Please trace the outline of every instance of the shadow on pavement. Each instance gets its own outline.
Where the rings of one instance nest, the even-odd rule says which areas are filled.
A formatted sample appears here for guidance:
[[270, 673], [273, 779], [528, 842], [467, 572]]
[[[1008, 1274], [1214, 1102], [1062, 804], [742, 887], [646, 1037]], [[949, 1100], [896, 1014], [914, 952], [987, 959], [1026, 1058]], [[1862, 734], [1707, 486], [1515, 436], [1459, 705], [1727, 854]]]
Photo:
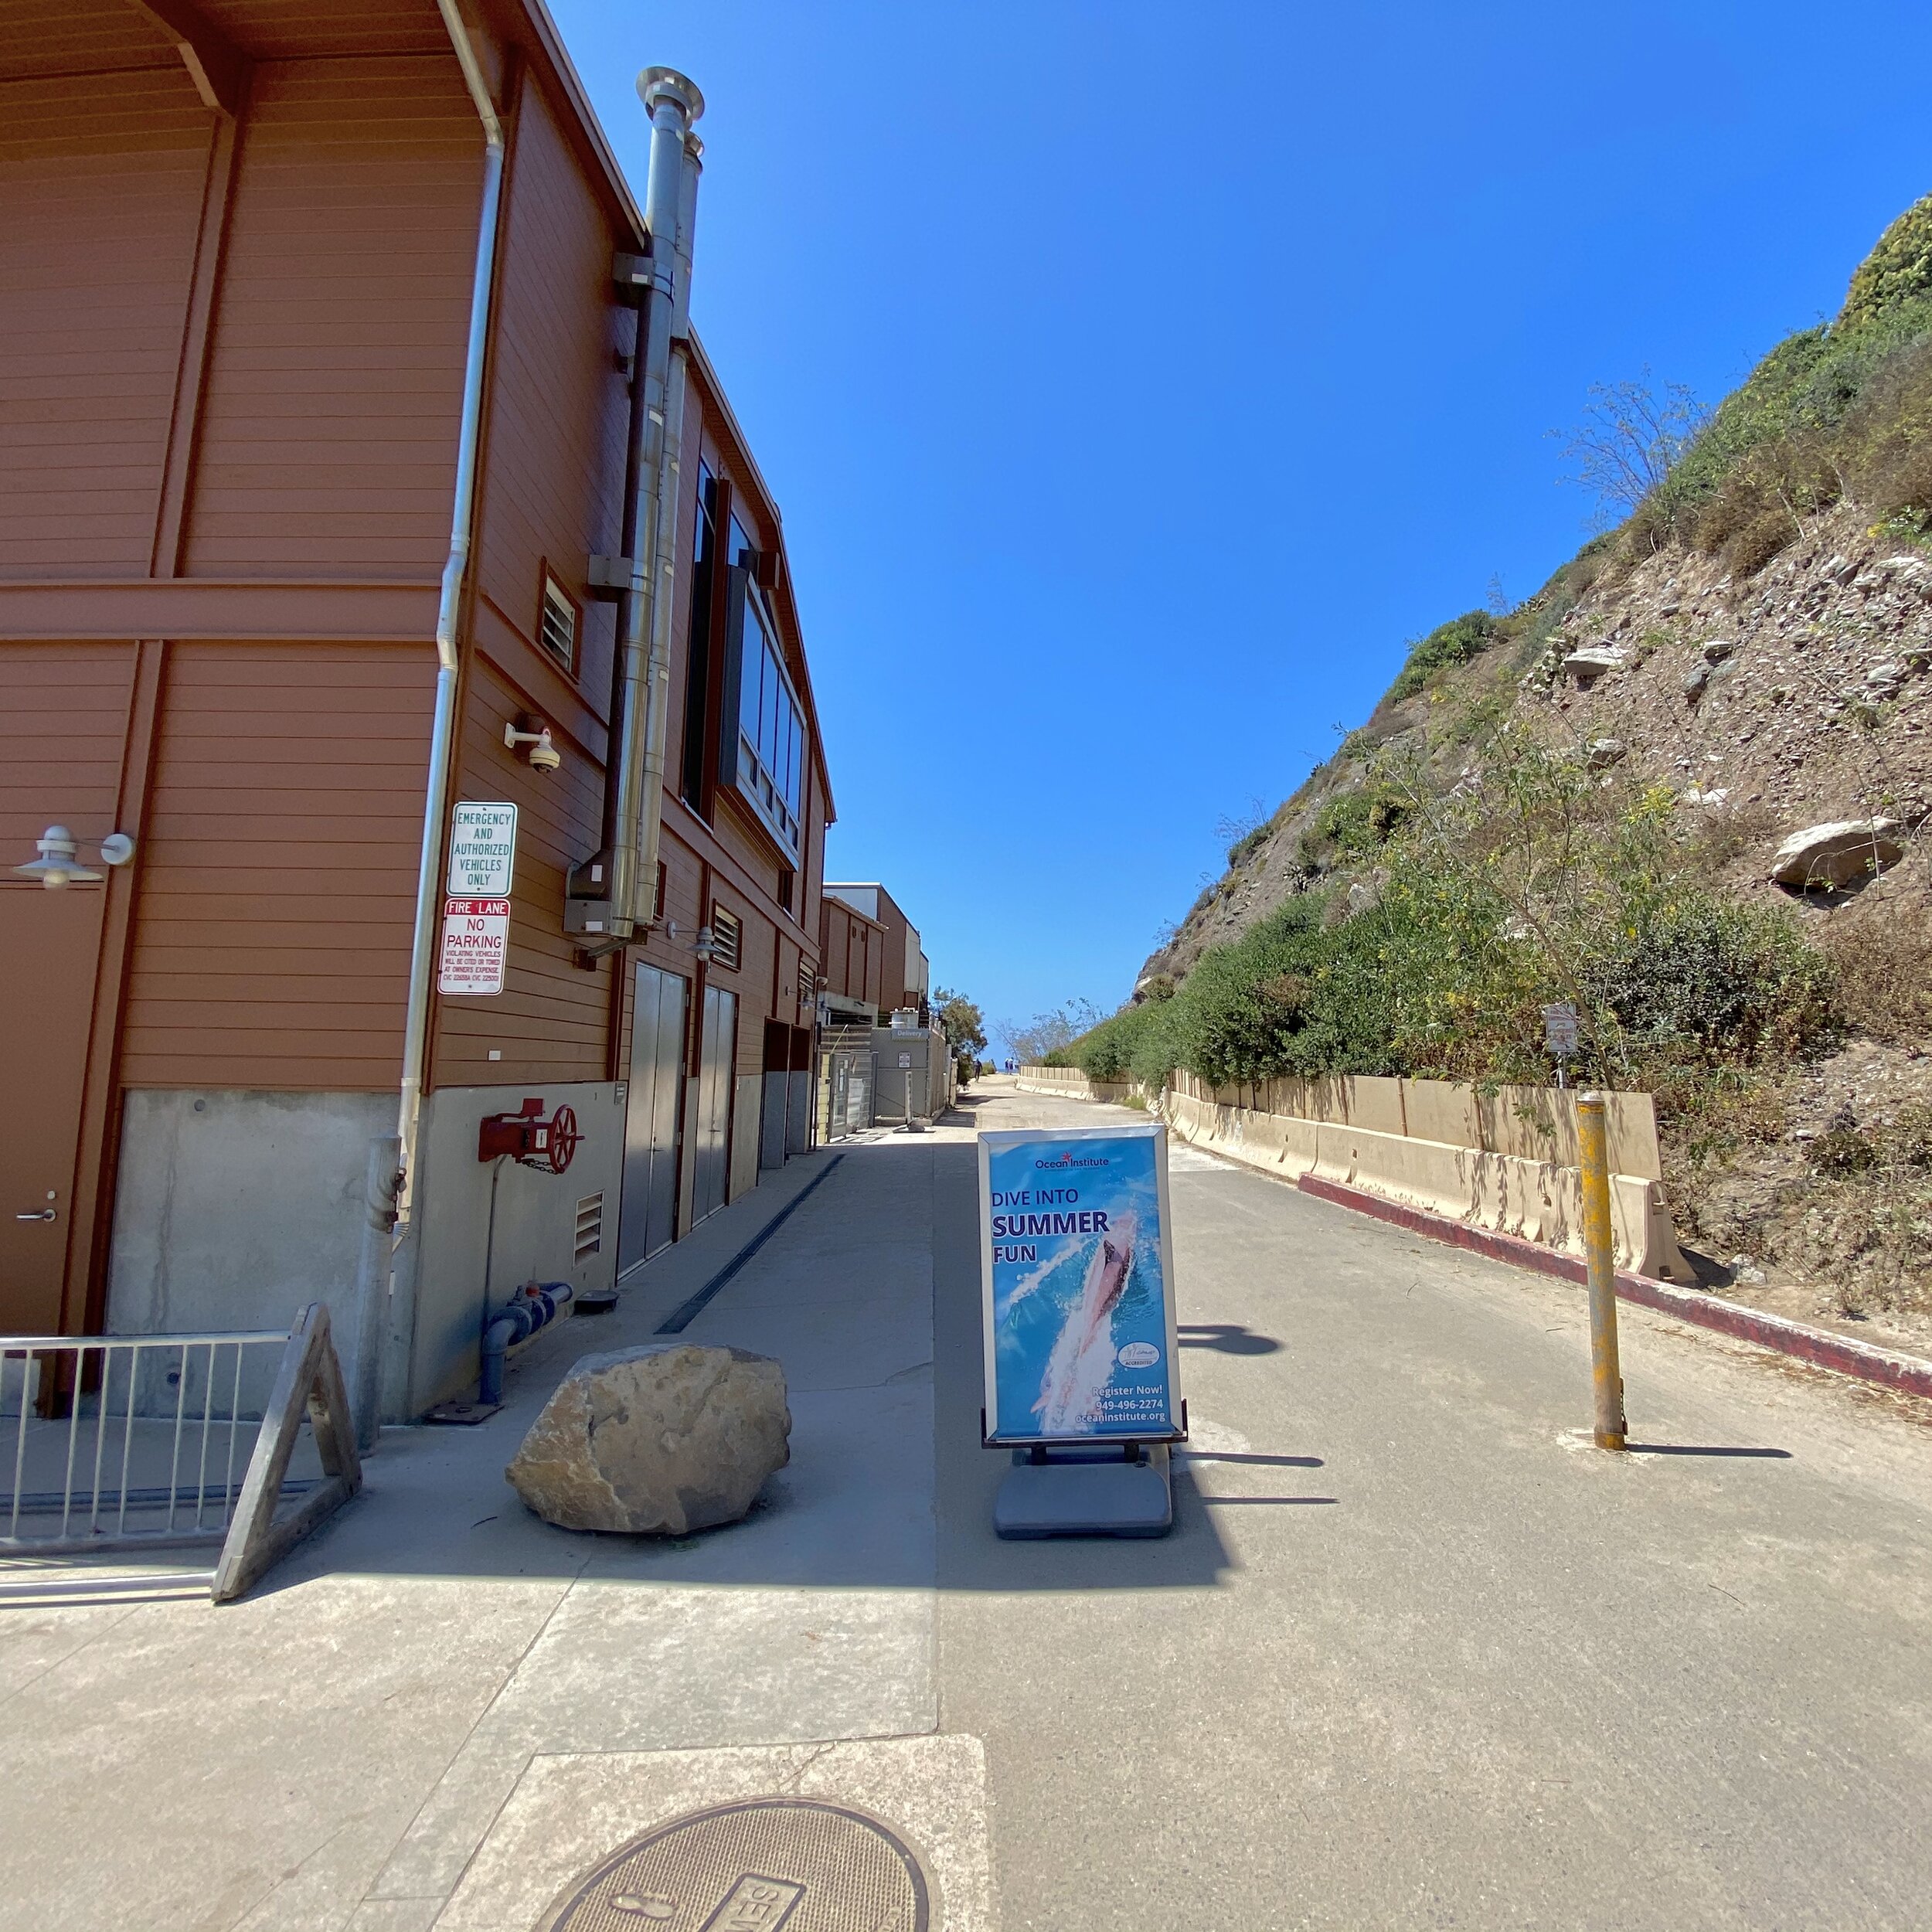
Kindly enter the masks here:
[[1626, 1441], [1626, 1452], [1657, 1455], [1676, 1455], [1792, 1460], [1790, 1451], [1774, 1447], [1665, 1444]]
[[1176, 1329], [1181, 1348], [1207, 1349], [1228, 1354], [1250, 1355], [1270, 1355], [1280, 1350], [1283, 1345], [1276, 1338], [1253, 1332], [1243, 1325], [1232, 1324], [1179, 1324]]
[[1337, 1505], [1341, 1499], [1329, 1496], [1202, 1496], [1200, 1500], [1206, 1505], [1216, 1507], [1236, 1505]]

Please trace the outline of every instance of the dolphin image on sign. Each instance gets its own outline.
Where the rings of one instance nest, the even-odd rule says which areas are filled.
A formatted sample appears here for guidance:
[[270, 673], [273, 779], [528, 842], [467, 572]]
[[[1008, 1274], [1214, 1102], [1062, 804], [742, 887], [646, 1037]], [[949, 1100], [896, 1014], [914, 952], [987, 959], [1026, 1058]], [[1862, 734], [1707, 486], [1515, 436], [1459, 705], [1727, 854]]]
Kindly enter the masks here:
[[1111, 1230], [1099, 1240], [1088, 1266], [1082, 1290], [1070, 1310], [1052, 1352], [1035, 1410], [1048, 1434], [1073, 1432], [1096, 1417], [1100, 1400], [1111, 1376], [1114, 1360], [1111, 1318], [1125, 1290], [1133, 1268], [1137, 1223], [1130, 1213], [1117, 1216]]

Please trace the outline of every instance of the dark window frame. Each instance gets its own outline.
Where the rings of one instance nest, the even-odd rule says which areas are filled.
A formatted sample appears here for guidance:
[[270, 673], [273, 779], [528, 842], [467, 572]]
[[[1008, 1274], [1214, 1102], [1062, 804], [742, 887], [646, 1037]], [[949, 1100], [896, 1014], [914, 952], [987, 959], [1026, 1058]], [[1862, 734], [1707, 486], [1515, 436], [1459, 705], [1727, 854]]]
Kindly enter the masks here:
[[[718, 779], [748, 807], [784, 858], [797, 862], [803, 856], [805, 804], [811, 741], [807, 715], [785, 659], [781, 634], [765, 595], [746, 567], [728, 566], [723, 689], [717, 722]], [[766, 659], [775, 667], [780, 682], [774, 701], [782, 695], [784, 710], [774, 707], [774, 756], [784, 752], [782, 771], [767, 764], [762, 744], [750, 740], [741, 719], [749, 641], [754, 616], [761, 638], [760, 683]], [[765, 721], [761, 711], [758, 729], [762, 739]]]

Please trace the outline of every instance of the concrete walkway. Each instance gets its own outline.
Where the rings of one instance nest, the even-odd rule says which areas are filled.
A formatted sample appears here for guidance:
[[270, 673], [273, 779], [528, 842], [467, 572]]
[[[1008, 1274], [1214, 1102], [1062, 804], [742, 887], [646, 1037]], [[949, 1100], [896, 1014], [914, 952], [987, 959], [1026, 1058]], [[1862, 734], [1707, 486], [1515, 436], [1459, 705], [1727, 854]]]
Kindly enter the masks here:
[[[744, 1525], [664, 1545], [560, 1532], [529, 1515], [501, 1467], [562, 1369], [579, 1353], [645, 1338], [840, 1153], [808, 1156], [655, 1263], [617, 1313], [563, 1323], [515, 1360], [505, 1413], [477, 1430], [387, 1432], [364, 1496], [242, 1604], [218, 1611], [163, 1584], [104, 1601], [0, 1607], [0, 1932], [112, 1915], [147, 1932], [266, 1927], [529, 1932], [567, 1883], [652, 1823], [726, 1797], [794, 1791], [859, 1804], [896, 1825], [933, 1871], [944, 1932], [1153, 1932], [1180, 1926], [1893, 1927], [1923, 1924], [1932, 1864], [1922, 1827], [1932, 1752], [1932, 1417], [1747, 1349], [1627, 1311], [1624, 1353], [1633, 1429], [1655, 1451], [1614, 1461], [1580, 1445], [1589, 1385], [1580, 1291], [1449, 1250], [1180, 1149], [1172, 1180], [1193, 1450], [1183, 1461], [1176, 1534], [1159, 1543], [1000, 1545], [988, 1526], [1004, 1458], [980, 1449], [977, 1260], [970, 1126], [858, 1145], [685, 1332], [779, 1355], [792, 1387], [793, 1460]], [[1114, 1113], [987, 1084], [981, 1124], [1096, 1123]]]

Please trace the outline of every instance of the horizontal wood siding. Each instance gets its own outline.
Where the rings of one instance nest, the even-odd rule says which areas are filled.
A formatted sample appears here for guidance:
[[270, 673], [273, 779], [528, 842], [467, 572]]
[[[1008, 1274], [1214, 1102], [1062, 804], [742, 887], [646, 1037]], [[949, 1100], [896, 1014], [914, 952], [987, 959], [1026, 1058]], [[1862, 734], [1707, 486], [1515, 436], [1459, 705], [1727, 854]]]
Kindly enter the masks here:
[[262, 60], [447, 49], [447, 37], [431, 0], [196, 0], [197, 9], [219, 29], [233, 36], [251, 56]]
[[383, 1089], [398, 1081], [434, 668], [429, 651], [367, 647], [181, 645], [172, 650], [140, 882], [139, 917], [131, 968], [122, 1077], [128, 1085], [265, 1089]]
[[0, 576], [14, 579], [145, 576], [149, 566], [213, 124], [177, 60], [169, 68], [8, 85], [0, 125]]
[[[0, 863], [9, 867], [35, 857], [35, 842], [51, 822], [65, 825], [80, 842], [81, 861], [98, 868], [98, 840], [113, 829], [124, 750], [134, 655], [131, 644], [103, 643], [74, 645], [0, 644], [0, 719], [4, 719], [8, 741], [0, 761]], [[8, 872], [0, 872], [0, 883], [42, 890]], [[10, 975], [22, 962], [9, 961]]]
[[571, 156], [539, 87], [526, 79], [516, 122], [497, 304], [478, 547], [478, 587], [534, 653], [545, 565], [580, 606], [575, 682], [600, 718], [607, 715], [615, 607], [588, 597], [587, 556], [620, 553], [628, 388], [615, 359], [621, 336], [628, 351], [635, 321], [614, 301], [611, 276], [614, 240], [605, 217]]
[[159, 32], [144, 23], [122, 0], [11, 0], [0, 12], [0, 78], [9, 80], [28, 76], [95, 74], [114, 68], [180, 66], [179, 58]]
[[452, 58], [378, 58], [266, 65], [256, 70], [244, 127], [189, 524], [188, 575], [403, 578], [437, 571], [447, 553], [465, 338], [481, 189], [482, 140]]
[[[473, 1085], [522, 1080], [591, 1080], [604, 1079], [613, 964], [607, 959], [587, 971], [576, 963], [577, 944], [562, 930], [566, 867], [594, 848], [600, 809], [600, 775], [580, 757], [566, 756], [560, 771], [540, 774], [502, 744], [503, 726], [522, 709], [521, 699], [481, 660], [474, 662], [468, 688], [455, 798], [515, 803], [519, 809], [510, 949], [503, 994], [437, 999], [432, 1068], [434, 1085]], [[492, 1048], [502, 1051], [501, 1061], [488, 1060]]]

